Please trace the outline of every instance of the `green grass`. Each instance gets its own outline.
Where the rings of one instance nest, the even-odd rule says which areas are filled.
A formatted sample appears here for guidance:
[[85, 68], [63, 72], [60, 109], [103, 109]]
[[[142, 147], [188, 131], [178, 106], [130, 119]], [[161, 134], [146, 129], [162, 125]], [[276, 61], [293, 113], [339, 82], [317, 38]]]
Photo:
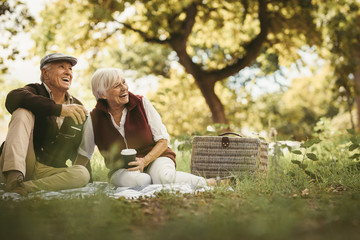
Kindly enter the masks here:
[[35, 199], [18, 202], [6, 201], [0, 201], [1, 216], [0, 227], [2, 235], [8, 239], [221, 239], [354, 239], [358, 236], [360, 221], [360, 194], [350, 191], [339, 193], [332, 192], [320, 194], [311, 192], [309, 197], [297, 197], [275, 194], [258, 193], [255, 188], [253, 193], [230, 192], [220, 189], [214, 192], [195, 195], [178, 195], [160, 194], [156, 198], [127, 201], [123, 199], [115, 200], [102, 195], [95, 196], [82, 199], [64, 200], [47, 200]]
[[93, 181], [101, 181], [105, 182], [108, 180], [108, 176], [107, 176], [109, 171], [106, 167], [104, 161], [104, 160], [99, 151], [95, 151], [93, 156], [91, 160], [90, 161], [92, 171], [92, 175]]
[[[295, 157], [292, 153], [285, 156], [276, 155], [270, 162], [268, 174], [259, 173], [255, 174], [245, 173], [238, 177], [231, 190], [220, 186], [213, 191], [197, 194], [171, 194], [164, 192], [160, 193], [154, 198], [131, 200], [110, 198], [100, 192], [94, 196], [77, 199], [55, 200], [31, 199], [20, 201], [0, 200], [0, 227], [1, 237], [5, 239], [153, 239], [298, 239], [357, 239], [360, 231], [360, 175], [359, 170], [348, 168], [354, 162], [347, 157], [351, 155], [347, 150], [348, 143], [344, 141], [333, 145], [327, 151], [322, 144], [329, 145], [325, 140], [311, 150], [322, 158], [315, 162], [307, 161], [308, 169], [321, 176], [322, 182], [311, 179], [304, 171], [290, 161]], [[94, 181], [106, 181], [107, 171], [99, 155], [95, 155], [92, 164]], [[178, 152], [177, 169], [184, 171], [190, 171], [190, 151]]]

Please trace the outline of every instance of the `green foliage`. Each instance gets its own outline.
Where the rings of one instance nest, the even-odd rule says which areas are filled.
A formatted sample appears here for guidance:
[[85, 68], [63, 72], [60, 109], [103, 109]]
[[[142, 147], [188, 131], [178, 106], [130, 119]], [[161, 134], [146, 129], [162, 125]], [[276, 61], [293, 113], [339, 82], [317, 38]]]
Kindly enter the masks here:
[[[191, 68], [211, 74], [236, 62], [246, 54], [248, 44], [259, 33], [258, 6], [257, 1], [212, 1], [204, 3], [200, 1], [165, 1], [161, 0], [143, 1], [99, 1], [93, 0], [83, 2], [76, 1], [48, 3], [46, 9], [42, 13], [43, 22], [36, 29], [34, 36], [37, 44], [36, 49], [39, 54], [55, 50], [63, 50], [79, 54], [89, 63], [89, 69], [80, 74], [78, 88], [74, 85], [73, 91], [92, 108], [94, 101], [88, 86], [91, 74], [99, 67], [112, 66], [136, 72], [136, 77], [151, 75], [160, 76], [160, 85], [158, 98], [151, 96], [171, 135], [178, 136], [183, 133], [190, 134], [195, 131], [202, 131], [209, 125], [214, 114], [214, 108], [209, 106], [202, 96], [203, 92], [196, 90], [199, 85], [195, 74], [190, 78], [189, 67], [182, 68], [176, 61], [184, 66], [174, 48], [180, 44], [170, 44], [170, 40], [184, 34], [188, 6], [197, 4], [197, 16], [186, 43], [186, 52], [195, 65]], [[244, 89], [252, 83], [238, 79], [231, 85], [226, 77], [215, 85], [215, 95], [219, 97], [223, 106], [231, 130], [239, 132], [244, 126], [258, 132], [272, 128], [277, 130], [279, 139], [288, 139], [303, 140], [312, 134], [313, 127], [323, 116], [331, 118], [348, 110], [347, 96], [338, 98], [330, 89], [333, 84], [327, 77], [330, 69], [327, 65], [322, 72], [315, 71], [313, 76], [294, 80], [290, 89], [285, 93], [268, 94], [253, 100]], [[326, 8], [329, 13], [326, 18], [332, 17], [330, 8], [326, 7], [327, 2], [316, 4], [309, 1], [281, 1], [273, 0], [268, 2], [268, 14], [269, 34], [257, 58], [247, 65], [262, 69], [258, 77], [273, 73], [281, 66], [288, 66], [299, 58], [299, 48], [317, 50], [308, 46], [320, 45], [321, 16], [317, 12]], [[330, 4], [336, 11], [347, 9], [342, 2], [341, 8]], [[213, 81], [211, 75], [206, 75], [203, 81]], [[163, 89], [175, 90], [167, 94]], [[353, 19], [356, 14], [352, 12], [351, 19]], [[311, 66], [315, 70], [321, 66]], [[296, 63], [302, 66], [301, 59]]]
[[[322, 71], [310, 77], [295, 78], [288, 90], [282, 93], [280, 92], [265, 94], [259, 97], [254, 102], [250, 102], [246, 122], [252, 123], [252, 126], [258, 129], [276, 128], [279, 139], [292, 139], [300, 141], [312, 135], [316, 123], [320, 121], [322, 117], [326, 117], [331, 118], [338, 114], [345, 107], [335, 100], [335, 96], [328, 86], [329, 82], [326, 76], [328, 69], [325, 65]], [[253, 112], [257, 114], [252, 115]]]
[[170, 77], [171, 60], [168, 56], [170, 55], [170, 49], [160, 45], [160, 46], [142, 42], [137, 35], [129, 33], [124, 40], [121, 47], [115, 49], [111, 46], [109, 49], [111, 56], [119, 67], [125, 70], [136, 70], [136, 77], [145, 77], [149, 75], [162, 76], [168, 78]]
[[[195, 0], [181, 1], [166, 1], [162, 0], [140, 1], [105, 1], [89, 0], [85, 2], [71, 1], [66, 3], [58, 1], [48, 4], [42, 16], [43, 22], [34, 35], [37, 43], [37, 51], [47, 52], [51, 49], [66, 49], [76, 51], [86, 51], [87, 60], [92, 60], [101, 53], [113, 49], [125, 68], [138, 70], [142, 74], [157, 74], [168, 76], [169, 67], [174, 67], [168, 61], [178, 61], [184, 68], [187, 73], [193, 76], [198, 85], [204, 85], [201, 93], [205, 98], [212, 115], [213, 121], [227, 123], [226, 117], [222, 108], [222, 102], [226, 103], [225, 108], [229, 105], [222, 95], [212, 93], [215, 81], [226, 81], [227, 77], [235, 74], [240, 70], [249, 65], [260, 66], [267, 73], [274, 72], [281, 63], [298, 58], [297, 49], [305, 43], [312, 45], [318, 42], [319, 36], [313, 21], [313, 12], [317, 8], [309, 1], [280, 1], [276, 0], [266, 1], [265, 12], [259, 11], [260, 6], [265, 6], [264, 1], [212, 1], [204, 2]], [[161, 48], [157, 45], [149, 47], [154, 43], [161, 44]], [[135, 32], [138, 39], [134, 40]], [[133, 51], [130, 55], [126, 50]], [[221, 101], [216, 97], [221, 95]], [[259, 53], [260, 57], [254, 62]]]
[[211, 123], [208, 118], [209, 114], [209, 110], [200, 94], [200, 91], [196, 88], [194, 88], [195, 83], [185, 74], [180, 74], [176, 71], [170, 71], [170, 79], [163, 78], [159, 78], [159, 87], [157, 92], [148, 94], [149, 99], [157, 110], [162, 115], [162, 120], [171, 136], [178, 136], [182, 134], [190, 134], [195, 131], [199, 131]]
[[21, 82], [17, 80], [3, 77], [0, 74], [0, 83], [2, 83], [4, 84], [1, 84], [0, 99], [0, 119], [6, 119], [6, 120], [10, 118], [10, 112], [9, 114], [5, 107], [5, 102], [7, 94], [12, 90], [16, 88], [24, 86], [25, 85]]
[[[323, 38], [324, 40], [320, 52], [323, 58], [330, 61], [331, 67], [328, 76], [331, 81], [331, 86], [333, 90], [339, 97], [338, 99], [342, 101], [348, 105], [348, 110], [350, 113], [356, 97], [359, 96], [360, 77], [359, 73], [360, 69], [359, 67], [360, 59], [359, 55], [360, 49], [360, 45], [358, 40], [360, 36], [360, 30], [359, 26], [360, 22], [360, 5], [359, 1], [353, 0], [344, 0], [342, 1], [324, 1], [326, 2], [319, 1], [319, 10], [317, 14], [317, 25], [321, 26]], [[360, 112], [360, 107], [358, 103], [356, 103], [357, 111]], [[360, 119], [358, 119], [358, 127], [360, 127]]]
[[106, 168], [105, 164], [104, 159], [101, 155], [99, 151], [95, 151], [93, 156], [90, 162], [92, 171], [92, 175], [93, 181], [100, 181], [107, 182], [108, 180], [108, 175], [109, 169]]
[[357, 133], [352, 129], [348, 129], [347, 131], [350, 135], [350, 144], [348, 148], [349, 151], [353, 153], [349, 158], [355, 161], [356, 161], [354, 165], [356, 165], [356, 167], [360, 167], [360, 135]]
[[299, 149], [291, 149], [289, 156], [280, 155], [280, 157], [275, 155], [273, 157], [277, 162], [281, 162], [281, 159], [285, 160], [289, 158], [289, 162], [297, 168], [281, 166], [285, 173], [293, 178], [293, 182], [298, 180], [303, 181], [315, 182], [321, 185], [341, 185], [353, 178], [346, 179], [346, 176], [359, 172], [359, 166], [358, 153], [351, 155], [351, 150], [358, 152], [357, 144], [359, 140], [354, 130], [348, 130], [347, 134], [339, 132], [335, 133], [331, 131], [329, 127], [330, 121], [327, 119], [322, 119], [315, 127], [316, 131], [313, 138], [302, 143], [301, 144]]
[[1, 34], [0, 47], [0, 72], [4, 74], [8, 71], [8, 65], [12, 62], [20, 58], [24, 58], [27, 56], [19, 52], [19, 39], [16, 38], [21, 34], [30, 30], [35, 23], [33, 16], [28, 12], [28, 8], [22, 1], [16, 0], [0, 0], [0, 30]]
[[[294, 150], [290, 152], [296, 155], [297, 155], [296, 159], [291, 160], [292, 163], [296, 165], [301, 169], [313, 180], [318, 181], [322, 181], [321, 177], [318, 176], [306, 168], [308, 168], [308, 160], [314, 161], [318, 161], [319, 159], [315, 152], [309, 152], [309, 150], [314, 144], [318, 144], [322, 141], [318, 138], [314, 138], [312, 139], [307, 141], [301, 144], [300, 147], [301, 150]], [[299, 158], [300, 156], [300, 160], [298, 160]], [[295, 174], [291, 174], [289, 175], [293, 175]]]

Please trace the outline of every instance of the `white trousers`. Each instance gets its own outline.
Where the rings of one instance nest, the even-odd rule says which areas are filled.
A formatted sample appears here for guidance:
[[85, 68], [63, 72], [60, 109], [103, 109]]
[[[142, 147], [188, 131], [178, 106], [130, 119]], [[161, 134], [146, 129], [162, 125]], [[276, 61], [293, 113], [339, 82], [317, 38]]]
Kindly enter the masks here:
[[113, 173], [110, 179], [110, 183], [118, 187], [133, 187], [147, 185], [152, 184], [159, 184], [180, 183], [189, 184], [197, 186], [206, 186], [207, 184], [205, 178], [188, 173], [184, 172], [176, 171], [175, 167], [175, 163], [170, 158], [166, 157], [160, 157], [153, 161], [145, 173], [141, 173], [140, 171], [129, 171], [125, 169], [120, 169]]

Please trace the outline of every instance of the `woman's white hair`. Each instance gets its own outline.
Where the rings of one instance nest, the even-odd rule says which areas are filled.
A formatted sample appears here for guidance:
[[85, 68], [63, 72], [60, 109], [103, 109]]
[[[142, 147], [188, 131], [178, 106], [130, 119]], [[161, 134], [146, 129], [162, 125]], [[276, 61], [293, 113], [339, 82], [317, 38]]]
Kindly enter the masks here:
[[117, 68], [101, 68], [96, 71], [93, 75], [91, 81], [91, 85], [93, 94], [97, 100], [101, 99], [102, 97], [106, 95], [106, 91], [114, 86], [116, 82], [123, 74], [122, 70]]

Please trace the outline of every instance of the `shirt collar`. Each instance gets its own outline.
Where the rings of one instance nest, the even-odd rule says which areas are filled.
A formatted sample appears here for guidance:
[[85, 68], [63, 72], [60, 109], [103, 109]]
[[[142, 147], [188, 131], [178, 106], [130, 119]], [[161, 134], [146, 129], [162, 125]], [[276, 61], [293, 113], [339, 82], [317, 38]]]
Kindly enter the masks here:
[[[71, 95], [67, 92], [65, 94], [65, 104], [71, 104], [73, 101], [73, 99]], [[49, 87], [43, 82], [43, 84], [50, 97], [50, 99], [54, 100], [53, 99], [53, 95]]]

